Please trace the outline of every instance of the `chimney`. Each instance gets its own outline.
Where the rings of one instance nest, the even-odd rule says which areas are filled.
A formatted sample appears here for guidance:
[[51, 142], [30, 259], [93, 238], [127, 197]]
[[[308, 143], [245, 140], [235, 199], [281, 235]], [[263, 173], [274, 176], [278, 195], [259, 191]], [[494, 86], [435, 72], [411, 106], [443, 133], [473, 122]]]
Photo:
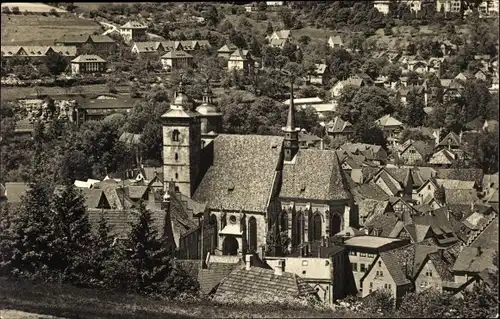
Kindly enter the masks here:
[[320, 142], [320, 150], [324, 150], [324, 139], [321, 139]]
[[472, 213], [474, 213], [475, 205], [474, 207], [474, 202], [471, 202], [470, 208]]
[[482, 254], [482, 250], [480, 246], [478, 246], [477, 249], [477, 255], [475, 256], [480, 257]]
[[274, 274], [277, 276], [279, 276], [283, 275], [283, 262], [284, 261], [280, 260], [278, 261], [278, 265], [275, 266], [275, 270]]
[[245, 255], [245, 268], [246, 270], [250, 270], [251, 266], [251, 264], [252, 256], [250, 254], [246, 254], [248, 255]]

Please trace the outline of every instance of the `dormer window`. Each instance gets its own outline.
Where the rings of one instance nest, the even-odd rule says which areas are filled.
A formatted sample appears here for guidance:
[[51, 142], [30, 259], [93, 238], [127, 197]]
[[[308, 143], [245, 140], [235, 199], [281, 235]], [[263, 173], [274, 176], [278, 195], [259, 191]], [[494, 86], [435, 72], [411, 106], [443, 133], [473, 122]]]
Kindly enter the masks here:
[[227, 190], [228, 188], [228, 192], [230, 192], [234, 191], [234, 185], [235, 184], [231, 183], [229, 184]]
[[306, 186], [305, 183], [302, 183], [300, 186], [300, 191], [303, 192], [306, 190]]
[[179, 136], [180, 134], [178, 130], [173, 130], [172, 133], [172, 141], [179, 141]]

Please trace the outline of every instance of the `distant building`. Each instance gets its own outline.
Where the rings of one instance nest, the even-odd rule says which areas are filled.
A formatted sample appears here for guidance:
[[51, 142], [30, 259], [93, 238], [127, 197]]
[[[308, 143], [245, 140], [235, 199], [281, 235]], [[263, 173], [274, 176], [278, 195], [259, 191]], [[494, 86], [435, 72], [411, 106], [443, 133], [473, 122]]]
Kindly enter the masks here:
[[161, 62], [164, 69], [170, 71], [180, 69], [189, 68], [192, 64], [193, 56], [183, 51], [171, 51], [164, 54], [161, 58]]
[[322, 301], [330, 304], [339, 299], [343, 298], [347, 292], [346, 278], [349, 274], [345, 274], [346, 264], [348, 261], [347, 252], [342, 246], [326, 245], [326, 239], [322, 243], [314, 242], [304, 246], [299, 252], [283, 257], [266, 257], [265, 260], [267, 264], [274, 268], [282, 262], [284, 271], [299, 276], [317, 292], [318, 296]]
[[116, 48], [116, 42], [108, 36], [104, 35], [81, 35], [77, 36], [66, 36], [60, 39], [55, 42], [57, 46], [75, 46], [80, 54], [82, 50], [86, 45], [90, 50], [90, 52], [83, 52], [88, 54], [93, 53], [102, 54], [114, 52]]
[[376, 9], [380, 12], [386, 15], [389, 13], [390, 9], [390, 1], [388, 0], [375, 0], [374, 2], [373, 0], [374, 8]]
[[144, 25], [140, 23], [132, 21], [130, 21], [120, 27], [120, 33], [123, 38], [127, 43], [146, 40], [147, 36], [146, 34], [147, 26]]
[[326, 130], [328, 135], [333, 137], [333, 138], [337, 137], [344, 136], [348, 138], [352, 135], [353, 135], [355, 131], [353, 126], [350, 122], [342, 120], [339, 116], [336, 116], [333, 120], [326, 124]]
[[226, 43], [217, 51], [218, 55], [218, 57], [222, 57], [226, 59], [230, 59], [229, 58], [233, 52], [234, 52], [238, 49], [234, 44], [230, 43]]
[[344, 48], [344, 43], [341, 37], [342, 36], [337, 35], [335, 36], [330, 36], [327, 42], [330, 47], [336, 49]]
[[250, 72], [253, 67], [253, 60], [249, 51], [250, 50], [237, 49], [229, 56], [227, 67], [228, 65], [228, 71], [237, 70], [242, 70], [245, 72]]
[[71, 70], [73, 74], [86, 74], [102, 73], [106, 71], [106, 60], [96, 55], [81, 55], [71, 61]]
[[[363, 279], [368, 271], [379, 257], [380, 253], [408, 244], [408, 241], [392, 238], [388, 238], [373, 236], [356, 236], [349, 239], [345, 240], [344, 245], [348, 252], [351, 269], [353, 273], [356, 286], [359, 294], [365, 297], [369, 292], [369, 285], [363, 285]], [[364, 289], [368, 290], [365, 295]], [[396, 288], [395, 284], [392, 288]]]
[[403, 123], [393, 117], [389, 114], [387, 114], [376, 120], [375, 123], [386, 133], [387, 137], [388, 143], [394, 146], [395, 146], [398, 141], [398, 136], [404, 127], [403, 128]]
[[56, 53], [60, 54], [64, 57], [72, 58], [77, 56], [77, 48], [74, 46], [1, 46], [1, 59], [7, 59], [13, 57], [24, 57], [32, 59], [38, 59], [42, 60], [51, 54]]
[[447, 13], [450, 12], [455, 13], [459, 13], [461, 9], [461, 1], [459, 0], [436, 0], [436, 11], [439, 12], [443, 12]]

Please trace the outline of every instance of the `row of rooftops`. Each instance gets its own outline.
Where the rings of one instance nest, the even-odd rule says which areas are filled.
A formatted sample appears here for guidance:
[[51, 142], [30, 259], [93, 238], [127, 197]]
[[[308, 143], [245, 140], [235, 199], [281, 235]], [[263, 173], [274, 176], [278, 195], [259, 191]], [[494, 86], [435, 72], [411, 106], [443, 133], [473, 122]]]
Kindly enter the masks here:
[[77, 52], [76, 46], [4, 46], [2, 45], [0, 49], [2, 58], [7, 57], [44, 57], [51, 53], [58, 53], [64, 56], [71, 57], [76, 56]]

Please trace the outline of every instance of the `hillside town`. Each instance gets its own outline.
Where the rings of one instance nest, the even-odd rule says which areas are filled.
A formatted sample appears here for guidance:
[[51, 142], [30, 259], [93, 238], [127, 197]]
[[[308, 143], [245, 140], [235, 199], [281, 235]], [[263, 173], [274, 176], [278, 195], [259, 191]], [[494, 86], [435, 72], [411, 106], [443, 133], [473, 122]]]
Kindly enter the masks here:
[[[498, 317], [498, 189], [499, 1], [427, 0], [366, 1], [292, 1], [94, 4], [90, 8], [81, 3], [9, 4], [2, 3], [0, 181], [0, 279], [66, 285], [71, 289], [91, 289], [178, 300], [188, 295], [213, 305], [233, 306], [282, 303], [287, 307], [298, 307], [299, 299], [312, 316], [315, 311], [341, 311], [339, 317]], [[0, 309], [18, 309], [65, 317], [69, 312], [40, 307], [26, 308], [19, 292], [10, 304], [0, 302]], [[71, 304], [73, 316], [108, 318], [104, 313], [86, 312]], [[261, 311], [250, 307], [234, 317]], [[261, 316], [289, 316], [278, 312]]]

